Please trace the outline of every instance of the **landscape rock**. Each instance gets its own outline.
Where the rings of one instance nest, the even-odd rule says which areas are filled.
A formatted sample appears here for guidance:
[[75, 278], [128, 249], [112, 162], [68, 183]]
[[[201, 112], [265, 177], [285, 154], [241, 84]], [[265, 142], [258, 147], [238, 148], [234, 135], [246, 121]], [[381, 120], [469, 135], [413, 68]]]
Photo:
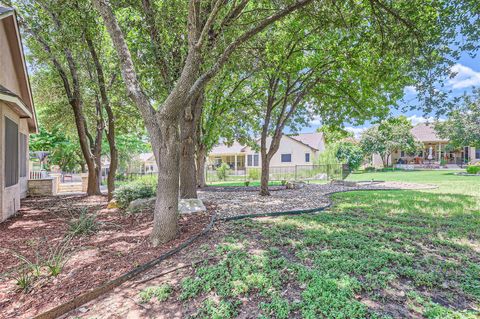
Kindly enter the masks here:
[[150, 198], [142, 198], [134, 200], [130, 203], [127, 209], [127, 211], [132, 213], [140, 211], [145, 209], [152, 208], [153, 210], [155, 203], [156, 199], [157, 198], [154, 197]]
[[112, 209], [119, 208], [119, 206], [116, 200], [114, 199], [113, 199], [107, 204], [107, 208], [110, 209]]
[[205, 212], [206, 208], [203, 203], [201, 199], [181, 199], [179, 200], [178, 209], [180, 214], [196, 213], [201, 212]]
[[[201, 199], [179, 199], [178, 208], [179, 213], [183, 214], [202, 212], [206, 212], [206, 208], [203, 203]], [[151, 197], [153, 198], [137, 199], [130, 203], [127, 209], [127, 211], [132, 213], [147, 209], [153, 209], [155, 205], [156, 197]]]
[[286, 183], [286, 189], [299, 189], [303, 188], [306, 185], [305, 182], [299, 181], [290, 181]]

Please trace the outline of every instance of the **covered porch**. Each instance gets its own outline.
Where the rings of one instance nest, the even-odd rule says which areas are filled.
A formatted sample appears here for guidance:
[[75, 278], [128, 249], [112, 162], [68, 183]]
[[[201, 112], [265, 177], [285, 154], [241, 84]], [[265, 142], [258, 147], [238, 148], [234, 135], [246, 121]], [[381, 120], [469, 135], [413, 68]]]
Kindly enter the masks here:
[[408, 154], [403, 151], [399, 151], [392, 154], [392, 163], [398, 165], [435, 165], [440, 166], [453, 165], [462, 166], [470, 161], [470, 151], [469, 147], [466, 147], [458, 149], [452, 149], [448, 147], [446, 142], [425, 142], [423, 148], [416, 154]]
[[223, 164], [221, 163], [226, 163], [230, 168], [231, 172], [229, 173], [232, 175], [245, 175], [246, 171], [245, 162], [246, 155], [243, 153], [234, 153], [232, 154], [217, 154], [208, 156], [207, 169], [214, 171]]

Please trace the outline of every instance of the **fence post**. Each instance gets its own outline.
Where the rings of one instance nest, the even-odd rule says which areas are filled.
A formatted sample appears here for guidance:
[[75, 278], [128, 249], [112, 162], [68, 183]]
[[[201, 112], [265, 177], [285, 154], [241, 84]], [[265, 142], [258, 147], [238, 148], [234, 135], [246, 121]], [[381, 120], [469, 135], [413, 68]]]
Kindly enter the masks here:
[[299, 165], [295, 165], [295, 182], [297, 179], [297, 166]]

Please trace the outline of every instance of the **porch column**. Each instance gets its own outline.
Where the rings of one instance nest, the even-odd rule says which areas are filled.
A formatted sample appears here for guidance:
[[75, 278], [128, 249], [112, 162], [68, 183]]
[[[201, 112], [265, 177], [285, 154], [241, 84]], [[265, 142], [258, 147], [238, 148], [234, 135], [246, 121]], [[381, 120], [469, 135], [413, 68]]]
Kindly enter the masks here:
[[237, 175], [237, 154], [235, 154], [234, 159], [234, 167], [235, 175]]

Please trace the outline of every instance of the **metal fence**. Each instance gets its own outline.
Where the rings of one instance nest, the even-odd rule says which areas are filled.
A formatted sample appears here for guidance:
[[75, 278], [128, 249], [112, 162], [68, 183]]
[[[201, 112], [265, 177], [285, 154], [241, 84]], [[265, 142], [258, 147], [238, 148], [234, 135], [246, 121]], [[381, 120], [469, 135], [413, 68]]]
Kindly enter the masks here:
[[[342, 164], [327, 164], [323, 165], [305, 165], [283, 166], [274, 166], [269, 168], [269, 181], [276, 181], [301, 180], [304, 181], [319, 181], [323, 180], [327, 181], [335, 179], [344, 179], [348, 173]], [[259, 181], [261, 177], [261, 168], [248, 167], [243, 170], [244, 174], [240, 175], [232, 170], [227, 170], [225, 174], [221, 170], [208, 168], [205, 175], [207, 183], [216, 182], [234, 182]]]

